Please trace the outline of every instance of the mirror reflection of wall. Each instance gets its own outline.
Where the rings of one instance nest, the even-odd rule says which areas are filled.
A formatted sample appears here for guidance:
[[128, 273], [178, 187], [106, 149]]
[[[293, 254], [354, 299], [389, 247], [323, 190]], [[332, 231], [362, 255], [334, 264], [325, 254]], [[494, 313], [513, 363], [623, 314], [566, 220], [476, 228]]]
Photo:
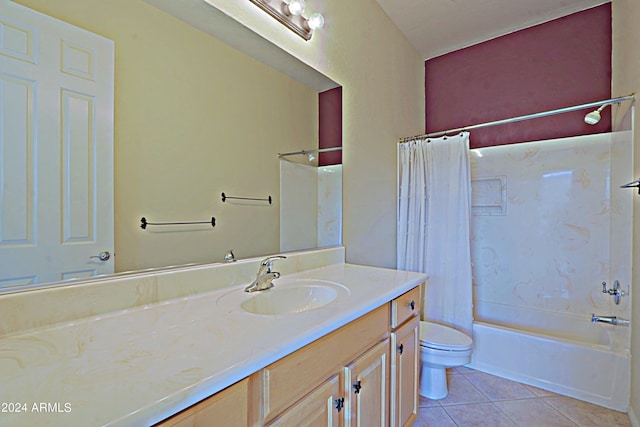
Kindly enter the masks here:
[[[279, 252], [280, 214], [280, 182], [278, 153], [318, 146], [318, 91], [262, 63], [140, 0], [109, 2], [97, 0], [16, 0], [20, 4], [110, 39], [115, 43], [114, 168], [115, 254], [115, 272], [189, 263], [221, 261], [226, 251], [232, 247], [238, 259]], [[140, 217], [159, 222], [203, 220], [216, 217], [216, 226], [192, 226], [140, 229]], [[222, 203], [220, 196], [222, 192], [230, 195], [273, 198], [273, 203]]]
[[342, 239], [342, 87], [337, 87], [319, 93], [319, 139], [318, 148], [300, 150], [296, 152], [280, 153], [280, 187], [281, 201], [280, 224], [280, 251], [288, 251], [304, 248], [341, 245]]
[[283, 159], [280, 163], [280, 192], [281, 196], [280, 233], [280, 251], [289, 251], [305, 248], [341, 245], [342, 229], [342, 164], [319, 166], [300, 163]]
[[342, 86], [324, 91], [319, 94], [319, 149], [326, 150], [319, 153], [318, 158], [318, 164], [321, 166], [335, 165], [342, 164], [342, 150], [329, 150], [333, 147], [342, 147]]

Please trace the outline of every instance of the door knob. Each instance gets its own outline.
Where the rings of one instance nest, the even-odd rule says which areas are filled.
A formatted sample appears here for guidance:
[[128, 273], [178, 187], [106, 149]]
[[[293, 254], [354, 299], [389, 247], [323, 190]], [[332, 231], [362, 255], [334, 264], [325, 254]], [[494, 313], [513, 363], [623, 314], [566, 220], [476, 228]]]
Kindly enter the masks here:
[[98, 254], [99, 255], [89, 257], [92, 258], [97, 258], [101, 261], [105, 261], [109, 260], [111, 255], [109, 251], [103, 251]]

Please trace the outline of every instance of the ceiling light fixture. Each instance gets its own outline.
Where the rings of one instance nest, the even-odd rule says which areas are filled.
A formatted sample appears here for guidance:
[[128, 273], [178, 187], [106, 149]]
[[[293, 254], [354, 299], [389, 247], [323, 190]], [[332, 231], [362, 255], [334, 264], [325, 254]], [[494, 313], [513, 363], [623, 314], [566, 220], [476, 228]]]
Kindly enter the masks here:
[[314, 31], [320, 29], [324, 26], [324, 17], [319, 13], [313, 13], [308, 19], [301, 15], [305, 12], [306, 5], [304, 0], [249, 0], [295, 33], [307, 41], [310, 40]]

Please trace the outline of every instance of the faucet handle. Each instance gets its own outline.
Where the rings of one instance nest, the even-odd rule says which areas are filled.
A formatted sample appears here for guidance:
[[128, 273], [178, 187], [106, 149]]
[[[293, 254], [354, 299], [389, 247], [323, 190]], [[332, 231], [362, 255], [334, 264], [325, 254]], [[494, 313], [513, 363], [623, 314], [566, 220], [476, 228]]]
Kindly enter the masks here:
[[272, 256], [264, 259], [261, 263], [262, 266], [266, 266], [270, 267], [273, 261], [277, 260], [278, 259], [286, 259], [286, 256], [278, 255], [276, 256]]
[[233, 249], [231, 249], [227, 251], [224, 256], [224, 261], [227, 262], [236, 262], [236, 258], [234, 252], [233, 254]]

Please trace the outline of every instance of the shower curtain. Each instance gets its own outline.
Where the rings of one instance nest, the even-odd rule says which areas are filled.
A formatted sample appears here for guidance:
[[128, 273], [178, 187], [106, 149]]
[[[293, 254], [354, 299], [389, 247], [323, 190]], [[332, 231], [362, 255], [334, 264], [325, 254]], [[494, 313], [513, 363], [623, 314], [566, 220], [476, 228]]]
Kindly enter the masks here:
[[397, 269], [424, 272], [429, 276], [423, 303], [424, 319], [452, 326], [470, 335], [472, 328], [472, 288], [470, 246], [471, 187], [469, 153], [469, 132], [464, 132], [456, 136], [433, 139], [425, 139], [400, 143], [398, 149], [398, 195]]

